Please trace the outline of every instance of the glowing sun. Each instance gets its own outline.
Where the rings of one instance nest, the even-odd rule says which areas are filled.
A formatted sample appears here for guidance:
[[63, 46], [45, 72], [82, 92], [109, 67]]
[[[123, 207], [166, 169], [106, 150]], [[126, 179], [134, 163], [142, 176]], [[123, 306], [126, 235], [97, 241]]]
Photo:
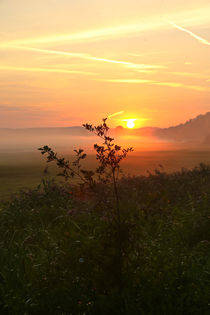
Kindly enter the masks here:
[[137, 119], [128, 119], [126, 124], [128, 129], [129, 127], [131, 129], [135, 127], [135, 122], [133, 122]]

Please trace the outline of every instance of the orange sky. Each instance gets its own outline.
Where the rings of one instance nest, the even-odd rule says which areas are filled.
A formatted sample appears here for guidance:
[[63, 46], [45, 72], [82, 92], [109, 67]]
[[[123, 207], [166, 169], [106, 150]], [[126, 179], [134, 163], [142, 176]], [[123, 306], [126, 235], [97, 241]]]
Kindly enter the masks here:
[[14, 128], [25, 127], [80, 125], [85, 122], [98, 123], [102, 118], [117, 112], [122, 113], [109, 118], [111, 126], [126, 125], [126, 119], [133, 118], [137, 126], [156, 126], [165, 127], [179, 123], [210, 110], [210, 1], [180, 0], [111, 0], [79, 0], [75, 1], [71, 0], [1, 0], [0, 6], [0, 127], [10, 127]]

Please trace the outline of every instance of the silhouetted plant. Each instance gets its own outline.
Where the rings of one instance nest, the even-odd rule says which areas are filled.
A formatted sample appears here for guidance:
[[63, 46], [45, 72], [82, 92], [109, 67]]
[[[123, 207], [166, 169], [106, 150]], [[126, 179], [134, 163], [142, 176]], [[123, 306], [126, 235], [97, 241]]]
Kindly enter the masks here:
[[85, 159], [87, 155], [83, 149], [75, 150], [74, 151], [76, 154], [76, 159], [72, 162], [70, 162], [64, 158], [60, 158], [51, 148], [46, 145], [39, 149], [42, 155], [47, 154], [47, 162], [56, 162], [57, 166], [62, 170], [57, 176], [63, 176], [66, 180], [77, 177], [82, 183], [86, 183], [92, 187], [94, 183], [102, 181], [104, 183], [108, 183], [112, 179], [115, 187], [120, 170], [120, 162], [127, 156], [128, 152], [133, 151], [133, 148], [122, 148], [114, 143], [114, 138], [112, 138], [107, 135], [109, 130], [110, 129], [106, 123], [107, 118], [103, 119], [103, 123], [97, 126], [94, 126], [90, 124], [83, 124], [83, 127], [87, 130], [93, 133], [99, 137], [103, 140], [103, 145], [94, 144], [94, 149], [96, 152], [96, 158], [99, 162], [99, 165], [95, 171], [85, 169], [81, 167], [81, 160]]
[[78, 178], [83, 182], [81, 183], [87, 183], [92, 186], [94, 172], [81, 169], [81, 166], [80, 161], [86, 158], [86, 155], [82, 149], [76, 150], [73, 151], [76, 153], [76, 159], [71, 163], [67, 160], [64, 158], [60, 158], [51, 148], [46, 145], [44, 147], [37, 149], [40, 150], [42, 155], [47, 154], [47, 162], [56, 162], [57, 166], [61, 169], [61, 172], [56, 175], [61, 176], [62, 176], [67, 180], [71, 178], [77, 177]]
[[84, 160], [87, 156], [82, 149], [74, 150], [76, 154], [76, 159], [71, 163], [63, 158], [59, 158], [57, 154], [52, 149], [47, 146], [40, 148], [41, 154], [47, 154], [47, 162], [56, 162], [57, 166], [61, 169], [59, 176], [64, 176], [66, 180], [76, 177], [81, 180], [81, 184], [87, 184], [93, 191], [96, 185], [102, 183], [109, 187], [111, 183], [113, 189], [113, 193], [115, 200], [115, 205], [112, 207], [116, 210], [108, 218], [116, 224], [117, 234], [117, 259], [118, 287], [122, 305], [123, 308], [123, 300], [122, 296], [123, 292], [123, 242], [124, 238], [122, 234], [124, 229], [120, 211], [120, 202], [117, 183], [120, 170], [120, 162], [126, 157], [129, 152], [133, 151], [132, 147], [126, 149], [114, 143], [114, 138], [111, 138], [108, 134], [110, 128], [108, 126], [106, 122], [108, 118], [104, 118], [99, 126], [94, 126], [91, 124], [83, 124], [83, 127], [97, 136], [103, 141], [101, 145], [97, 144], [94, 144], [94, 149], [96, 152], [96, 160], [100, 163], [95, 171], [84, 170], [81, 166], [81, 160]]
[[107, 118], [104, 118], [101, 125], [95, 126], [88, 124], [84, 124], [85, 129], [93, 133], [102, 139], [103, 141], [102, 145], [94, 144], [94, 148], [96, 152], [96, 158], [99, 162], [99, 166], [96, 171], [99, 175], [99, 179], [105, 176], [105, 183], [110, 182], [111, 179], [113, 183], [113, 189], [115, 198], [116, 206], [116, 219], [118, 234], [118, 278], [119, 292], [122, 299], [123, 283], [123, 260], [122, 227], [120, 208], [119, 196], [117, 184], [118, 175], [120, 170], [120, 162], [125, 159], [128, 153], [129, 152], [134, 151], [132, 147], [124, 149], [114, 143], [114, 138], [108, 137], [109, 126], [106, 124]]

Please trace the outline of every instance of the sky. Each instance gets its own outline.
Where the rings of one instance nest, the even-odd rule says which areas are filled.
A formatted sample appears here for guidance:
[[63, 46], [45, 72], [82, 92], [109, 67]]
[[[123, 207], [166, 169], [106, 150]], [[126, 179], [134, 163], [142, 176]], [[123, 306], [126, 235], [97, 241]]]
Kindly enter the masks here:
[[0, 0], [0, 128], [59, 127], [80, 125], [87, 122], [97, 124], [105, 117], [109, 117], [110, 126], [126, 125], [126, 119], [135, 119], [136, 127], [152, 126], [165, 127], [178, 124], [210, 110], [210, 4], [209, 0], [100, 0]]

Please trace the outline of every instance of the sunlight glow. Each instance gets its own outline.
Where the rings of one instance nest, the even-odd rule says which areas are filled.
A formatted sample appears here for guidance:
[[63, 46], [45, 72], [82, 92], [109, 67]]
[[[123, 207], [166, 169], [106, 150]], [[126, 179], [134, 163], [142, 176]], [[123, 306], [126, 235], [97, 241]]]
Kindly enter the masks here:
[[126, 122], [127, 128], [131, 129], [135, 127], [135, 122], [133, 122], [137, 119], [127, 119], [127, 124]]

